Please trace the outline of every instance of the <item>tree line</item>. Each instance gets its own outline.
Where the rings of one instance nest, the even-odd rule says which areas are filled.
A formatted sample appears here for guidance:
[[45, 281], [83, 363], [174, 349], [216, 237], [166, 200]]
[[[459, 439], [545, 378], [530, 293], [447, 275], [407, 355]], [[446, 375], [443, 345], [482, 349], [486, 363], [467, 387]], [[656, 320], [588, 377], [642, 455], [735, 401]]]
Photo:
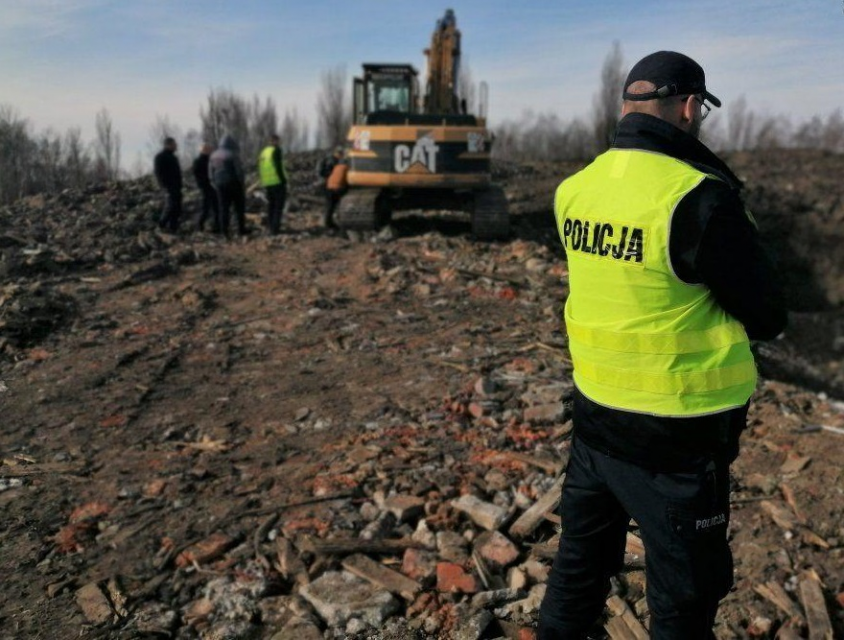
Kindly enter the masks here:
[[[494, 158], [511, 161], [587, 161], [608, 148], [617, 124], [622, 102], [621, 93], [627, 73], [619, 43], [615, 41], [602, 66], [599, 89], [594, 95], [591, 117], [566, 120], [555, 113], [538, 113], [528, 110], [517, 120], [506, 120], [495, 128]], [[741, 96], [712, 113], [701, 129], [701, 140], [718, 153], [783, 148], [809, 148], [844, 153], [844, 114], [840, 108], [825, 116], [816, 115], [807, 121], [795, 123], [788, 116], [761, 114], [749, 109], [745, 97]]]
[[[77, 126], [62, 133], [49, 129], [36, 133], [27, 119], [20, 116], [12, 106], [0, 104], [0, 205], [24, 196], [44, 191], [53, 192], [70, 187], [149, 174], [151, 157], [159, 150], [165, 136], [178, 140], [180, 161], [186, 169], [203, 141], [216, 145], [225, 132], [237, 138], [244, 158], [255, 158], [271, 133], [278, 133], [286, 150], [296, 152], [314, 147], [324, 149], [343, 142], [351, 122], [352, 111], [345, 68], [340, 66], [323, 72], [315, 106], [316, 130], [312, 137], [308, 118], [292, 107], [279, 119], [277, 106], [271, 97], [246, 98], [225, 87], [211, 89], [199, 109], [199, 126], [185, 129], [165, 115], [158, 115], [150, 127], [146, 158], [139, 155], [130, 171], [121, 168], [121, 137], [105, 107], [96, 114], [93, 140], [85, 143]], [[622, 84], [627, 74], [619, 43], [615, 42], [604, 61], [590, 116], [565, 119], [555, 112], [539, 113], [527, 110], [518, 120], [508, 119], [494, 127], [493, 158], [508, 161], [588, 161], [610, 145], [620, 112]], [[814, 148], [844, 153], [844, 115], [840, 108], [827, 116], [818, 116], [796, 124], [787, 116], [759, 114], [750, 110], [743, 95], [709, 118], [701, 131], [703, 141], [718, 152], [780, 148]], [[459, 93], [472, 106], [477, 92], [467, 67], [463, 72]]]

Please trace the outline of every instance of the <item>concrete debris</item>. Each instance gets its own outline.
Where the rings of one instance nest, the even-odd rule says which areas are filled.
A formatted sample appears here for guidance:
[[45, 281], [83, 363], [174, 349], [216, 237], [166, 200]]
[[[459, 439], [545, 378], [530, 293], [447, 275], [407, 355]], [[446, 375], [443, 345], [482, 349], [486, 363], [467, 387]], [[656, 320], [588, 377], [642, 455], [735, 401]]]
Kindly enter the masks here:
[[[547, 201], [557, 184], [577, 166], [494, 164], [514, 213], [514, 238], [496, 243], [474, 243], [466, 220], [437, 221], [410, 211], [379, 232], [327, 234], [321, 227], [320, 197], [309, 185], [318, 154], [290, 154], [291, 206], [278, 237], [261, 232], [262, 203], [251, 197], [247, 237], [229, 243], [210, 233], [194, 233], [189, 217], [178, 234], [160, 233], [152, 221], [161, 203], [149, 179], [28, 198], [0, 211], [0, 388], [4, 425], [0, 438], [0, 501], [8, 531], [2, 545], [11, 565], [6, 587], [16, 611], [19, 637], [79, 635], [81, 629], [43, 629], [70, 596], [86, 625], [122, 624], [129, 634], [185, 638], [363, 639], [531, 637], [562, 523], [558, 510], [572, 436], [573, 370], [560, 315], [569, 277]], [[839, 174], [827, 182], [808, 155], [798, 171], [787, 172], [767, 157], [748, 162], [750, 207], [780, 248], [795, 248], [781, 260], [796, 301], [824, 313], [798, 312], [785, 338], [759, 347], [761, 378], [731, 477], [731, 534], [738, 567], [737, 590], [724, 602], [717, 627], [725, 638], [788, 633], [840, 634], [843, 523], [838, 479], [844, 460], [836, 439], [844, 423], [843, 315], [833, 305], [844, 299], [844, 279], [837, 251], [842, 212]], [[648, 616], [642, 539], [631, 533], [605, 621], [618, 633], [639, 633]], [[758, 164], [800, 177], [792, 190], [758, 180]], [[197, 192], [187, 188], [185, 212], [196, 213]], [[821, 233], [795, 225], [813, 217], [823, 221]], [[796, 194], [803, 182], [814, 185], [808, 195]]]
[[389, 592], [379, 588], [345, 571], [329, 571], [303, 588], [300, 593], [308, 601], [327, 624], [335, 627], [344, 625], [353, 617], [360, 619], [370, 626], [377, 628], [391, 615], [399, 609], [399, 603]]

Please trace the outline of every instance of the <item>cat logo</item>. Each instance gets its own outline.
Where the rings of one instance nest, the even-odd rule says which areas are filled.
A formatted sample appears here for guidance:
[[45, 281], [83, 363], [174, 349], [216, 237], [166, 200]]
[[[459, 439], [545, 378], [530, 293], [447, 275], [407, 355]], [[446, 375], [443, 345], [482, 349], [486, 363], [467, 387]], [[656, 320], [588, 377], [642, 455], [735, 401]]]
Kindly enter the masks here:
[[439, 148], [431, 136], [427, 135], [418, 139], [412, 149], [409, 145], [403, 144], [396, 145], [394, 152], [394, 168], [397, 173], [436, 173], [436, 159]]

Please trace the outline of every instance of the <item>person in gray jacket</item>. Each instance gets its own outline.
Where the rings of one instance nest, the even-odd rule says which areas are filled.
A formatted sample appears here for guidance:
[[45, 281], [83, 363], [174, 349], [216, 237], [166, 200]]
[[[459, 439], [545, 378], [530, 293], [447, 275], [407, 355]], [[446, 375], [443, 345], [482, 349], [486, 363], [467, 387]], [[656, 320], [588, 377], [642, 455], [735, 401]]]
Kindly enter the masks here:
[[235, 139], [229, 134], [225, 134], [222, 138], [218, 149], [212, 153], [209, 162], [209, 178], [218, 195], [219, 201], [218, 213], [219, 217], [218, 228], [226, 237], [230, 237], [229, 227], [230, 209], [234, 207], [238, 228], [238, 234], [242, 236], [246, 234], [245, 217], [245, 177], [243, 165], [239, 153], [239, 146]]

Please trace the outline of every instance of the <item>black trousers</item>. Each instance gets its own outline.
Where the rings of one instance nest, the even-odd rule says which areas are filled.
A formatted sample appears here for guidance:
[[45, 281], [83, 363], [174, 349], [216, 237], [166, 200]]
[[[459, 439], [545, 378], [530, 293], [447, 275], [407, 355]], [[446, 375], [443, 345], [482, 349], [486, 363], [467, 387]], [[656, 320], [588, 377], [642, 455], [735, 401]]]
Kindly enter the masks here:
[[338, 203], [346, 191], [345, 189], [341, 190], [333, 190], [325, 189], [325, 204], [323, 220], [324, 227], [329, 228], [336, 228], [337, 225], [334, 219], [334, 212]]
[[228, 237], [230, 234], [229, 230], [230, 214], [231, 209], [234, 208], [238, 229], [239, 235], [244, 235], [246, 231], [245, 224], [245, 193], [242, 185], [236, 184], [221, 185], [217, 189], [219, 200], [219, 225], [220, 232]]
[[164, 192], [164, 201], [163, 210], [158, 223], [161, 228], [173, 232], [177, 232], [182, 212], [182, 194], [181, 189], [166, 189]]
[[631, 517], [638, 523], [645, 548], [647, 593], [650, 616], [650, 638], [660, 640], [709, 640], [714, 638], [712, 627], [719, 602], [733, 585], [732, 557], [727, 541], [729, 514], [729, 460], [703, 460], [698, 467], [686, 473], [657, 473], [601, 453], [575, 437], [563, 489], [560, 511], [563, 531], [540, 610], [538, 640], [582, 640], [601, 614], [610, 586], [610, 578], [622, 569], [627, 527]]
[[286, 184], [280, 184], [271, 186], [265, 187], [268, 201], [267, 222], [267, 227], [272, 235], [276, 235], [279, 233], [286, 197]]
[[211, 223], [212, 231], [219, 232], [219, 205], [217, 192], [210, 186], [200, 188], [202, 198], [201, 205], [200, 214], [197, 220], [197, 229], [200, 231], [204, 230], [205, 223], [210, 217]]

